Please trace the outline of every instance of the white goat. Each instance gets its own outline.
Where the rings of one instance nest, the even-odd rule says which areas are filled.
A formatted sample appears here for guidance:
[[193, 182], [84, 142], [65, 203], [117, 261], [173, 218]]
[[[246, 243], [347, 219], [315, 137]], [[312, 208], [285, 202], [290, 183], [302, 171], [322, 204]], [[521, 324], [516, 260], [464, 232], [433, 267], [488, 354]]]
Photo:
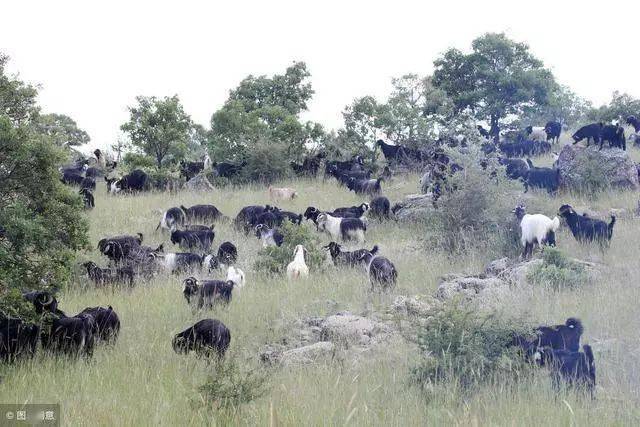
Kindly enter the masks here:
[[309, 269], [305, 262], [305, 254], [306, 250], [303, 245], [296, 245], [294, 252], [294, 260], [288, 264], [287, 269], [287, 275], [290, 280], [298, 279], [302, 277], [307, 277], [309, 273]]
[[547, 139], [547, 135], [544, 127], [531, 127], [531, 132], [529, 135], [529, 139], [535, 141], [546, 141]]
[[204, 167], [204, 171], [211, 171], [212, 169], [212, 161], [209, 155], [207, 154], [205, 154], [203, 162]]
[[553, 220], [546, 216], [541, 214], [525, 214], [525, 206], [519, 205], [513, 211], [520, 220], [521, 234], [521, 242], [524, 247], [524, 251], [522, 255], [525, 259], [531, 256], [535, 245], [540, 245], [547, 244], [555, 247], [555, 233], [559, 227], [560, 223], [559, 219], [556, 215]]
[[297, 192], [295, 189], [287, 188], [280, 188], [269, 186], [268, 191], [269, 195], [272, 200], [291, 200], [297, 197]]
[[245, 286], [245, 276], [242, 270], [238, 268], [233, 266], [229, 266], [227, 271], [227, 275], [226, 280], [234, 283], [236, 287], [241, 288]]

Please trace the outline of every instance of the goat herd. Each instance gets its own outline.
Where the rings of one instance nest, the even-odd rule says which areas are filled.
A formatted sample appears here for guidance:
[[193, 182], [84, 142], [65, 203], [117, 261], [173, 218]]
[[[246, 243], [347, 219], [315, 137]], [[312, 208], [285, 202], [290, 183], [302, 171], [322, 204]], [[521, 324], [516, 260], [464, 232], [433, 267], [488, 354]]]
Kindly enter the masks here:
[[[434, 200], [440, 193], [443, 178], [462, 169], [441, 150], [424, 151], [377, 141], [388, 163], [379, 177], [375, 178], [359, 156], [347, 161], [326, 161], [322, 153], [306, 158], [302, 164], [293, 163], [292, 168], [296, 173], [315, 175], [324, 161], [326, 176], [332, 176], [348, 189], [372, 199], [367, 203], [327, 211], [311, 206], [302, 213], [290, 212], [271, 205], [242, 207], [233, 221], [235, 229], [257, 236], [263, 247], [281, 246], [286, 238], [279, 228], [285, 220], [300, 225], [304, 220], [313, 222], [318, 232], [326, 233], [332, 240], [324, 248], [331, 263], [339, 268], [363, 267], [368, 275], [372, 290], [389, 290], [396, 285], [398, 273], [393, 263], [379, 253], [378, 245], [346, 252], [338, 242], [364, 243], [370, 217], [382, 221], [392, 219], [396, 210], [382, 193], [381, 183], [392, 176], [392, 167], [406, 161], [419, 161], [431, 174]], [[200, 309], [210, 309], [217, 304], [230, 304], [233, 289], [245, 286], [245, 273], [236, 266], [239, 255], [235, 244], [226, 240], [214, 252], [215, 223], [230, 220], [213, 205], [174, 206], [164, 212], [156, 229], [170, 234], [170, 241], [185, 252], [165, 252], [164, 244], [155, 248], [143, 245], [143, 234], [106, 237], [98, 242], [98, 249], [110, 262], [106, 269], [91, 261], [83, 264], [89, 279], [97, 285], [117, 283], [133, 286], [138, 277], [149, 278], [162, 271], [188, 275], [183, 281], [183, 295], [188, 304]], [[5, 360], [34, 355], [39, 339], [44, 350], [55, 353], [91, 356], [96, 342], [115, 342], [120, 329], [120, 321], [113, 307], [89, 307], [72, 317], [59, 310], [56, 298], [46, 291], [24, 291], [23, 297], [34, 305], [36, 313], [46, 315], [49, 321], [34, 325], [15, 319], [2, 319], [0, 356]], [[595, 366], [591, 348], [586, 344], [580, 352], [579, 343], [583, 328], [579, 320], [571, 318], [563, 325], [537, 328], [535, 340], [516, 336], [513, 344], [521, 347], [527, 358], [551, 367], [555, 379], [585, 385], [593, 393], [595, 382]], [[173, 349], [180, 354], [194, 351], [201, 355], [224, 355], [231, 342], [230, 330], [220, 320], [204, 319], [177, 334], [172, 341]], [[513, 210], [520, 224], [524, 259], [531, 256], [536, 245], [556, 245], [555, 234], [561, 224], [558, 217], [552, 219], [542, 214], [527, 214], [523, 205]], [[558, 215], [564, 218], [575, 238], [583, 243], [596, 242], [604, 249], [612, 238], [615, 216], [610, 223], [579, 214], [566, 203], [559, 208]], [[494, 144], [488, 142], [485, 153], [496, 149], [509, 156], [520, 156], [550, 151], [550, 143], [557, 142], [561, 128], [558, 122], [550, 122], [543, 128], [529, 127], [524, 131], [532, 140]], [[109, 165], [100, 151], [95, 151], [100, 168], [90, 167], [84, 162], [62, 169], [62, 182], [80, 186], [86, 207], [94, 207], [95, 177], [116, 164]], [[624, 133], [619, 133], [619, 126], [595, 124], [580, 128], [573, 136], [574, 142], [592, 139], [601, 146], [604, 141], [625, 150]], [[136, 170], [120, 179], [105, 178], [108, 193], [142, 191], [148, 179], [143, 171]], [[500, 158], [508, 177], [523, 179], [526, 187], [541, 182], [531, 162], [522, 167], [522, 159]], [[298, 244], [286, 269], [288, 279], [297, 280], [310, 274], [306, 262], [307, 248]], [[203, 162], [184, 162], [180, 169], [189, 179], [214, 164], [207, 156]], [[294, 189], [269, 187], [268, 194], [273, 201], [293, 199], [299, 194]], [[196, 279], [194, 272], [208, 274], [226, 270], [226, 280]], [[219, 173], [234, 173], [243, 166], [221, 163]], [[492, 133], [479, 126], [479, 132], [488, 138]], [[640, 128], [639, 122], [630, 116], [629, 123]]]

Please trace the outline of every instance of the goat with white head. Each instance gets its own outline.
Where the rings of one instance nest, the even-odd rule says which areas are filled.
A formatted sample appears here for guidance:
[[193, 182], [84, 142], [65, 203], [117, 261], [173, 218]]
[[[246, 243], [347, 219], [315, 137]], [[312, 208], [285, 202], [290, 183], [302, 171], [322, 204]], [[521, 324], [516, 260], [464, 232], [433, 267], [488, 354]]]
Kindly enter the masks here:
[[542, 214], [526, 214], [526, 209], [524, 205], [519, 205], [512, 211], [520, 221], [521, 233], [521, 242], [524, 248], [522, 257], [526, 259], [532, 255], [535, 245], [540, 246], [544, 244], [552, 246], [556, 245], [555, 234], [560, 225], [560, 221], [558, 217], [550, 218]]
[[364, 219], [360, 218], [341, 218], [335, 217], [326, 213], [320, 213], [317, 218], [318, 229], [325, 232], [330, 235], [333, 240], [338, 240], [340, 239], [344, 241], [350, 240], [354, 240], [362, 244], [365, 241], [366, 223]]
[[245, 276], [242, 270], [238, 268], [233, 266], [229, 266], [227, 271], [227, 275], [226, 280], [234, 283], [236, 287], [241, 288], [245, 286]]

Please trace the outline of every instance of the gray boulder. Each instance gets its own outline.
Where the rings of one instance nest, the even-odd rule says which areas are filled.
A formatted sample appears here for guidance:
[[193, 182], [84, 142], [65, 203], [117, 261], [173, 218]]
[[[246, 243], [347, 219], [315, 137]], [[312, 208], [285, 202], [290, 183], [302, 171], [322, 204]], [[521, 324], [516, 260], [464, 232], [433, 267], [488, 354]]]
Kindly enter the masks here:
[[408, 196], [394, 206], [394, 210], [396, 218], [401, 221], [413, 222], [426, 220], [434, 211], [432, 193], [426, 193], [428, 194], [410, 195]]
[[214, 187], [206, 177], [204, 174], [200, 174], [187, 181], [186, 186], [187, 189], [193, 191], [210, 191], [214, 190]]
[[323, 360], [329, 360], [335, 355], [335, 345], [331, 342], [321, 341], [312, 344], [285, 351], [280, 355], [280, 363], [286, 366], [309, 364]]
[[560, 171], [560, 185], [567, 189], [576, 189], [587, 186], [595, 179], [606, 180], [606, 184], [615, 187], [636, 189], [640, 188], [637, 168], [627, 152], [616, 148], [604, 148], [600, 151], [596, 145], [588, 147], [576, 145], [565, 145], [560, 153], [557, 162], [557, 166]]
[[448, 300], [460, 296], [468, 300], [476, 300], [485, 305], [494, 305], [502, 300], [509, 293], [509, 284], [503, 280], [496, 277], [453, 276], [449, 276], [442, 279], [436, 292], [436, 297], [441, 300]]
[[340, 313], [328, 317], [321, 323], [321, 332], [320, 336], [323, 341], [330, 341], [348, 347], [356, 345], [367, 345], [371, 343], [372, 339], [377, 338], [378, 335], [383, 335], [389, 331], [387, 327], [369, 318], [354, 315], [350, 313]]

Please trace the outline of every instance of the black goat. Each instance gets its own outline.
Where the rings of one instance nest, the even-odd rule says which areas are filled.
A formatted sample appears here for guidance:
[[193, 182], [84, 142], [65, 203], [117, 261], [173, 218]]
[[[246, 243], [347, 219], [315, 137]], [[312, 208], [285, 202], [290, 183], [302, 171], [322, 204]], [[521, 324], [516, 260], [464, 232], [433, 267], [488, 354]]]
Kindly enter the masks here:
[[535, 167], [529, 158], [527, 161], [529, 167], [530, 168], [523, 172], [522, 180], [525, 188], [525, 194], [529, 189], [530, 187], [544, 189], [551, 194], [556, 193], [560, 185], [560, 170], [556, 169], [540, 167]]
[[93, 316], [95, 323], [94, 335], [96, 339], [110, 343], [114, 343], [118, 336], [121, 326], [119, 318], [117, 314], [110, 305], [108, 308], [98, 307], [89, 307], [84, 309], [79, 315], [86, 314]]
[[558, 143], [561, 134], [562, 128], [561, 123], [556, 121], [550, 121], [546, 123], [544, 130], [547, 136], [547, 141], [551, 140], [552, 143]]
[[143, 240], [143, 235], [139, 232], [137, 236], [126, 235], [110, 237], [102, 239], [98, 242], [98, 247], [99, 251], [113, 261], [118, 262], [122, 261], [134, 250], [140, 246]]
[[184, 211], [186, 218], [186, 222], [208, 222], [206, 223], [217, 221], [225, 216], [213, 205], [195, 205], [188, 208], [184, 206], [179, 207]]
[[340, 266], [355, 267], [364, 263], [363, 256], [368, 253], [374, 256], [378, 251], [378, 246], [376, 245], [370, 250], [364, 249], [360, 249], [353, 251], [342, 251], [342, 247], [336, 242], [331, 242], [323, 248], [328, 250], [333, 262], [334, 266]]
[[626, 123], [632, 126], [634, 129], [636, 133], [640, 132], [640, 120], [638, 120], [635, 116], [631, 115], [633, 116], [628, 116], [626, 119]]
[[185, 354], [191, 351], [195, 351], [200, 356], [210, 357], [215, 353], [220, 359], [224, 356], [231, 342], [231, 335], [229, 330], [221, 321], [214, 319], [205, 319], [196, 323], [192, 326], [181, 332], [176, 334], [172, 342], [172, 346], [175, 352], [179, 354], [181, 353]]
[[626, 139], [623, 126], [614, 125], [604, 125], [601, 130], [599, 150], [602, 150], [604, 142], [608, 142], [610, 147], [616, 147], [626, 151]]
[[6, 317], [0, 313], [0, 360], [7, 362], [12, 362], [22, 358], [29, 358], [34, 356], [36, 352], [40, 329], [37, 325], [26, 322], [20, 319]]
[[183, 249], [198, 249], [202, 251], [208, 251], [215, 237], [214, 231], [209, 229], [210, 230], [198, 230], [194, 231], [186, 230], [176, 230], [172, 231], [170, 240], [174, 244], [178, 244]]
[[114, 270], [108, 268], [104, 269], [99, 267], [93, 262], [89, 261], [82, 264], [83, 267], [87, 270], [87, 274], [90, 280], [94, 282], [97, 285], [102, 285], [118, 283], [126, 284], [131, 287], [134, 285], [134, 273], [133, 268], [127, 266], [123, 267], [119, 267]]
[[370, 201], [370, 215], [372, 218], [385, 219], [390, 219], [390, 203], [389, 199], [383, 196], [379, 196]]
[[68, 317], [62, 313], [53, 319], [50, 325], [43, 326], [41, 333], [41, 339], [43, 350], [55, 353], [59, 353], [74, 356], [85, 355], [83, 356], [92, 357], [95, 341], [94, 331], [96, 330], [95, 319], [90, 314], [79, 314], [72, 317]]
[[81, 188], [79, 192], [83, 199], [84, 207], [86, 209], [91, 209], [95, 207], [95, 200], [93, 194], [91, 190], [87, 188]]
[[591, 398], [595, 398], [596, 374], [596, 368], [592, 348], [588, 345], [583, 345], [583, 352], [564, 350], [556, 350], [547, 347], [540, 352], [539, 357], [539, 364], [542, 366], [547, 366], [551, 369], [552, 383], [557, 391], [563, 382], [572, 387], [582, 387], [590, 394]]
[[385, 178], [380, 177], [376, 179], [372, 179], [358, 180], [355, 178], [350, 178], [347, 184], [347, 188], [357, 194], [377, 195], [381, 193], [381, 183]]
[[25, 299], [33, 304], [35, 310], [37, 314], [41, 314], [45, 312], [58, 313], [58, 303], [55, 297], [48, 291], [39, 290], [37, 291], [29, 291], [22, 294]]
[[397, 281], [398, 273], [393, 263], [385, 257], [375, 255], [367, 251], [361, 255], [361, 260], [367, 267], [367, 271], [370, 279], [371, 287], [371, 291], [375, 290], [377, 285], [381, 286], [385, 291], [395, 286]]
[[608, 245], [611, 240], [616, 219], [615, 215], [611, 215], [611, 222], [608, 224], [602, 220], [594, 219], [582, 215], [578, 215], [570, 205], [562, 205], [559, 209], [558, 215], [562, 216], [566, 220], [573, 235], [576, 240], [582, 243], [597, 241], [602, 246]]
[[545, 347], [551, 348], [557, 350], [579, 351], [580, 345], [580, 341], [583, 331], [583, 327], [581, 321], [576, 318], [568, 318], [563, 325], [545, 326], [539, 326], [534, 331], [534, 338], [530, 338], [519, 336], [514, 338], [513, 343], [521, 348], [529, 360], [536, 352]]

